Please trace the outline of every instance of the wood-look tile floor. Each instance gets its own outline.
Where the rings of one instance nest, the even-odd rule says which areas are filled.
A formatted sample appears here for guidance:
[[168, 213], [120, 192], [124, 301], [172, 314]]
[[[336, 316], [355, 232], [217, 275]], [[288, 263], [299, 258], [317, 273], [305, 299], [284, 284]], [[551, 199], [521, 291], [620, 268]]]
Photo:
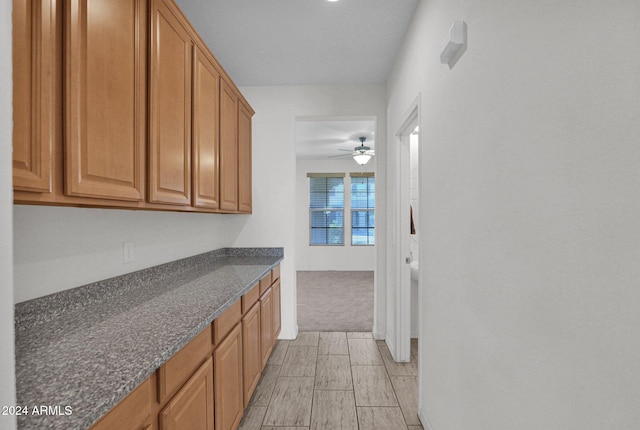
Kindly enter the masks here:
[[411, 363], [395, 363], [384, 341], [375, 341], [369, 332], [301, 332], [295, 341], [278, 340], [240, 424], [240, 430], [423, 430], [417, 415], [417, 340], [412, 340]]

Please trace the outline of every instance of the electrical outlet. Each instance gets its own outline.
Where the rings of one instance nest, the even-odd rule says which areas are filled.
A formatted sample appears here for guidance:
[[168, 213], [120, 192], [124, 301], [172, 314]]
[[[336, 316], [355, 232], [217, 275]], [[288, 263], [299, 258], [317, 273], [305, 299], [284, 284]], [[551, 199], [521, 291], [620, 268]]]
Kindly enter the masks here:
[[134, 258], [134, 243], [130, 241], [127, 241], [123, 242], [123, 263], [126, 264], [133, 262]]

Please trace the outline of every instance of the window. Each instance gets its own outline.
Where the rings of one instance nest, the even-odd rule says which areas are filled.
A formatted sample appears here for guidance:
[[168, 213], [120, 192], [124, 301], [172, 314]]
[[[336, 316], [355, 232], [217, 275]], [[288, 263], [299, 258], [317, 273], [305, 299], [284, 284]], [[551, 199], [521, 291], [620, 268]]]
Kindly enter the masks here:
[[344, 174], [312, 174], [308, 174], [310, 181], [310, 245], [344, 245]]
[[351, 241], [352, 245], [375, 245], [374, 229], [375, 221], [375, 179], [372, 173], [364, 173], [360, 174], [352, 173], [351, 176]]

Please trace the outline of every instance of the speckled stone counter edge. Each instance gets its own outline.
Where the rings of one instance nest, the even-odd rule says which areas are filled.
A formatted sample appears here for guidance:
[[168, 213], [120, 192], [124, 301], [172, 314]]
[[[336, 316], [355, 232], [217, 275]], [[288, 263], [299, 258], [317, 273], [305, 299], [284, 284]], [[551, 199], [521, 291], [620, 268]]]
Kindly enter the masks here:
[[217, 258], [226, 257], [278, 257], [283, 258], [284, 254], [283, 248], [222, 248], [171, 262], [159, 265], [89, 284], [19, 303], [15, 304], [15, 327], [16, 331], [27, 329], [35, 325], [43, 324], [65, 313], [86, 305], [106, 300], [113, 296], [122, 295], [135, 288], [177, 273], [182, 272]]
[[[24, 302], [15, 305], [16, 341], [18, 341], [18, 332], [36, 329], [42, 324], [52, 321], [68, 312], [72, 312], [88, 304], [99, 304], [108, 302], [120, 296], [125, 296], [137, 288], [143, 288], [149, 284], [203, 265], [214, 264], [217, 260], [227, 257], [253, 258], [270, 257], [271, 262], [255, 280], [245, 285], [237, 285], [230, 299], [215, 309], [211, 309], [207, 317], [183, 332], [171, 347], [146, 366], [142, 366], [137, 374], [123, 386], [119, 386], [110, 396], [100, 399], [89, 414], [83, 417], [75, 417], [74, 423], [68, 422], [71, 427], [60, 427], [59, 422], [40, 422], [45, 427], [34, 427], [19, 419], [19, 428], [49, 428], [53, 429], [64, 428], [88, 428], [106, 413], [179, 350], [234, 302], [238, 299], [265, 274], [283, 260], [284, 256], [283, 248], [225, 248], [205, 253], [94, 283]], [[18, 386], [20, 381], [17, 362], [16, 373]]]

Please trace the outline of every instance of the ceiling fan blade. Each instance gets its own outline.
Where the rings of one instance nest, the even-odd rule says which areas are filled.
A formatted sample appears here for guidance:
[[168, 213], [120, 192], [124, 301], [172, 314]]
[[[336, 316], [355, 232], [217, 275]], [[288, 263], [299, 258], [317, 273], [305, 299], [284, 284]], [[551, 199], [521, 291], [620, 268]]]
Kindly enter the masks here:
[[339, 151], [349, 152], [353, 152], [353, 150], [344, 149], [340, 148], [336, 149]]
[[340, 155], [335, 155], [327, 157], [329, 158], [333, 158], [346, 157], [350, 157], [353, 155], [351, 154], [342, 154]]

